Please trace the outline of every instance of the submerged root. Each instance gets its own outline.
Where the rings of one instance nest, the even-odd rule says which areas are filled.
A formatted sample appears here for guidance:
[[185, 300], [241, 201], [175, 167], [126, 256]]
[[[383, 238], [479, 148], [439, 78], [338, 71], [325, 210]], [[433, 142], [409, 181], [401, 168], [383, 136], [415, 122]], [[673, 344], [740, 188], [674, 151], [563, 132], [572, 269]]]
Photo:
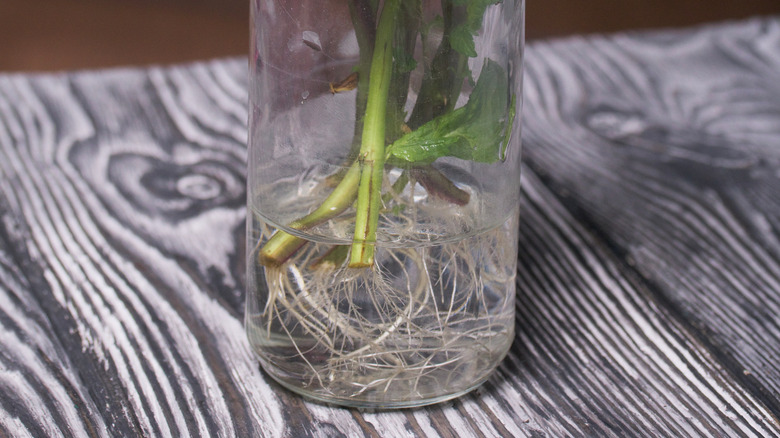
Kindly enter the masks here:
[[511, 303], [506, 300], [506, 283], [514, 281], [514, 265], [506, 267], [506, 252], [515, 250], [499, 229], [471, 239], [442, 245], [405, 248], [381, 248], [372, 269], [347, 268], [345, 264], [335, 269], [311, 268], [328, 250], [327, 245], [311, 244], [283, 266], [264, 268], [268, 294], [261, 317], [267, 335], [286, 338], [289, 347], [284, 354], [269, 359], [282, 364], [295, 362], [306, 368], [306, 379], [322, 391], [345, 397], [355, 397], [367, 391], [385, 391], [397, 384], [415, 393], [424, 380], [428, 386], [449, 385], [470, 371], [479, 360], [495, 355], [512, 330]]

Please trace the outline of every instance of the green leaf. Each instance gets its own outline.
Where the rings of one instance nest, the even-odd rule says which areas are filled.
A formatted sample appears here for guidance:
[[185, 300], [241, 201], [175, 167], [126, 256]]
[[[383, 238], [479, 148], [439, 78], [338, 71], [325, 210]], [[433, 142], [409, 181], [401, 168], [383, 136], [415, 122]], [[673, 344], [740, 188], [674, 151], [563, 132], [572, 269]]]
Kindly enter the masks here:
[[456, 51], [468, 57], [476, 57], [477, 55], [474, 39], [471, 31], [467, 25], [461, 25], [452, 29], [450, 36], [450, 46]]
[[508, 130], [512, 123], [513, 113], [508, 106], [508, 75], [498, 63], [488, 59], [485, 63], [475, 86], [466, 105], [444, 114], [421, 126], [416, 130], [403, 136], [387, 148], [388, 155], [395, 159], [416, 164], [429, 164], [441, 157], [447, 156], [467, 160], [489, 163], [503, 159], [509, 138]]
[[450, 43], [452, 48], [456, 51], [468, 57], [477, 57], [474, 38], [478, 33], [481, 28], [485, 11], [489, 5], [501, 3], [501, 0], [453, 0], [453, 4], [460, 6], [466, 5], [466, 16], [465, 20], [454, 27], [451, 32]]
[[399, 74], [406, 73], [413, 71], [417, 66], [417, 62], [412, 55], [406, 51], [404, 47], [400, 45], [393, 46], [393, 63], [394, 67]]

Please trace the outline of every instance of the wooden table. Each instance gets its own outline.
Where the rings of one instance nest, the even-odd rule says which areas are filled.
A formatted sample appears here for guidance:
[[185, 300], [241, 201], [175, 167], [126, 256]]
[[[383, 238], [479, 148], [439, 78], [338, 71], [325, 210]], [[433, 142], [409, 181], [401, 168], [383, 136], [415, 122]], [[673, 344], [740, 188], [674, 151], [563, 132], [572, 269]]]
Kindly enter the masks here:
[[780, 436], [780, 18], [763, 18], [692, 29], [586, 37], [532, 43], [527, 50], [523, 191], [517, 307], [517, 339], [508, 358], [484, 387], [458, 400], [423, 409], [388, 412], [364, 412], [309, 403], [280, 388], [262, 373], [245, 339], [243, 327], [246, 99], [246, 60], [219, 60], [191, 66], [0, 77], [0, 436], [387, 436], [553, 436]]

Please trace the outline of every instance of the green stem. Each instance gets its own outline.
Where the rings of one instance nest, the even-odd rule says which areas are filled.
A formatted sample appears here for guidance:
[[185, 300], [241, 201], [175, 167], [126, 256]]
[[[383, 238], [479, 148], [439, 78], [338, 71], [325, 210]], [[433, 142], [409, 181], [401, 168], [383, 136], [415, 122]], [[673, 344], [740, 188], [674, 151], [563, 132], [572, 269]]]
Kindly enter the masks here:
[[453, 49], [451, 44], [452, 32], [457, 25], [467, 20], [467, 5], [455, 5], [452, 0], [442, 0], [441, 5], [444, 24], [442, 40], [430, 65], [425, 71], [417, 100], [407, 125], [414, 130], [431, 120], [453, 109], [461, 90], [463, 82], [468, 72], [467, 58]]
[[[331, 219], [346, 210], [354, 202], [357, 191], [360, 172], [360, 165], [355, 162], [338, 185], [318, 208], [304, 217], [290, 223], [288, 227], [299, 230], [305, 230]], [[280, 230], [278, 230], [266, 243], [260, 251], [258, 257], [260, 264], [264, 266], [280, 266], [302, 246], [306, 243], [304, 239]]]
[[393, 51], [394, 57], [394, 64], [387, 105], [386, 140], [389, 144], [402, 137], [405, 133], [407, 113], [405, 107], [408, 98], [411, 74], [416, 66], [416, 62], [413, 57], [420, 32], [420, 26], [422, 14], [422, 5], [421, 0], [403, 0], [398, 11], [393, 39], [394, 43]]
[[384, 173], [384, 155], [387, 105], [393, 67], [392, 46], [396, 15], [399, 9], [399, 0], [387, 0], [385, 4], [379, 21], [371, 65], [368, 100], [364, 122], [361, 147], [358, 159], [360, 166], [360, 179], [357, 197], [355, 231], [349, 265], [351, 267], [369, 267], [373, 265], [379, 210], [381, 206], [381, 190]]
[[356, 98], [356, 114], [353, 140], [348, 159], [350, 163], [356, 159], [360, 149], [360, 138], [363, 127], [363, 116], [366, 109], [371, 62], [376, 35], [376, 4], [367, 0], [354, 0], [349, 3], [349, 9], [359, 48], [358, 79]]

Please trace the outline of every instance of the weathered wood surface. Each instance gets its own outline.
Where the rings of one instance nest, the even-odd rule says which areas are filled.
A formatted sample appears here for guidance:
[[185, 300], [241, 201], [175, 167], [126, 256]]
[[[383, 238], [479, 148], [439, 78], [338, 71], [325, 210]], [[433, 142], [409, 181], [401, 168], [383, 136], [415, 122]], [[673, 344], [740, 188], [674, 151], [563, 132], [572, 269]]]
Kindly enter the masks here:
[[524, 192], [520, 241], [517, 341], [499, 371], [478, 391], [453, 402], [422, 409], [393, 412], [363, 412], [308, 403], [276, 386], [261, 372], [245, 340], [242, 326], [246, 69], [244, 60], [225, 60], [191, 66], [0, 78], [0, 436], [387, 436], [669, 436], [780, 436], [780, 91], [780, 19], [768, 18], [688, 30], [571, 39], [530, 44], [527, 60]]

